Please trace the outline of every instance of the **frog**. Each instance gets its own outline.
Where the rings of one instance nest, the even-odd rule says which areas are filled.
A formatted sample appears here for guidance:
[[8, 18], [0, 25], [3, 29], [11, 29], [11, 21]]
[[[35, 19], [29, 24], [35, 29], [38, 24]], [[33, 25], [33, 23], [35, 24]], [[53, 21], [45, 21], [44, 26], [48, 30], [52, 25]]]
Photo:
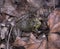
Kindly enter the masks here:
[[23, 18], [18, 21], [17, 22], [16, 27], [18, 27], [21, 31], [26, 32], [34, 32], [38, 31], [39, 26], [40, 28], [41, 23], [38, 17], [37, 17], [32, 14], [28, 14], [24, 15], [21, 17], [25, 17]]

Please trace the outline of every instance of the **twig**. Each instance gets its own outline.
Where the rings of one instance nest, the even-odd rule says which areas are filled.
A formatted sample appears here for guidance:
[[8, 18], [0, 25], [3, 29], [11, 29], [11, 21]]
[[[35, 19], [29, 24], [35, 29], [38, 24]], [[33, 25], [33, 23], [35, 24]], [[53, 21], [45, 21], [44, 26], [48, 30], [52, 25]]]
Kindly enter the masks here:
[[9, 49], [9, 41], [12, 29], [13, 29], [13, 26], [12, 26], [9, 33], [7, 43], [7, 49]]

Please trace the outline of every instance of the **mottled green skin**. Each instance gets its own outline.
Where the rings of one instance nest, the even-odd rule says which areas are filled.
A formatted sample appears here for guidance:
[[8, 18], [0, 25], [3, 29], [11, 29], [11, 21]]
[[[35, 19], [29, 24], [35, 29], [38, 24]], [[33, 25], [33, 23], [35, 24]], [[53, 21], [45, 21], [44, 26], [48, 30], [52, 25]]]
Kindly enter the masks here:
[[18, 22], [16, 26], [22, 31], [28, 31], [26, 32], [34, 31], [38, 29], [40, 27], [41, 23], [38, 18], [31, 16], [33, 17], [29, 17], [24, 20], [21, 22], [21, 20]]

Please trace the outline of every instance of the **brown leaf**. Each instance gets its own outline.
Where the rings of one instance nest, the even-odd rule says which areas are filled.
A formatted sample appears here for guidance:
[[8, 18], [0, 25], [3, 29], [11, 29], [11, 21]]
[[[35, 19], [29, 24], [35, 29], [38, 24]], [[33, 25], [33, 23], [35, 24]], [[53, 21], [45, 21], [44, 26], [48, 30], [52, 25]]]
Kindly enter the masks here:
[[22, 46], [26, 45], [26, 41], [25, 43], [20, 37], [16, 37], [16, 39], [14, 43], [13, 42], [13, 46], [18, 46], [16, 47], [21, 46]]
[[48, 20], [48, 25], [50, 29], [50, 30], [54, 30], [52, 32], [56, 30], [56, 29], [59, 30], [58, 27], [59, 25], [60, 27], [60, 9], [56, 9], [49, 15]]
[[45, 38], [44, 40], [42, 39], [40, 40], [36, 39], [36, 38], [33, 34], [31, 34], [29, 44], [27, 44], [26, 49], [46, 49], [47, 42]]
[[48, 43], [49, 49], [60, 49], [60, 9], [55, 9], [50, 15], [48, 20], [48, 24], [50, 29], [50, 32], [48, 36]]
[[57, 34], [49, 34], [48, 39], [48, 43], [49, 49], [60, 49], [60, 36]]

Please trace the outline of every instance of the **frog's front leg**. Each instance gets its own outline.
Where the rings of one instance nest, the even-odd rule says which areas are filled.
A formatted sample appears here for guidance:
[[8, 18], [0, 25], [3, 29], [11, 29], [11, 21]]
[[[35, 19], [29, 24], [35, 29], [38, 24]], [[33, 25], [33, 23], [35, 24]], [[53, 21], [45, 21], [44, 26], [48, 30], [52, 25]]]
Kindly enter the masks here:
[[37, 29], [36, 28], [34, 32], [38, 34], [42, 32]]

